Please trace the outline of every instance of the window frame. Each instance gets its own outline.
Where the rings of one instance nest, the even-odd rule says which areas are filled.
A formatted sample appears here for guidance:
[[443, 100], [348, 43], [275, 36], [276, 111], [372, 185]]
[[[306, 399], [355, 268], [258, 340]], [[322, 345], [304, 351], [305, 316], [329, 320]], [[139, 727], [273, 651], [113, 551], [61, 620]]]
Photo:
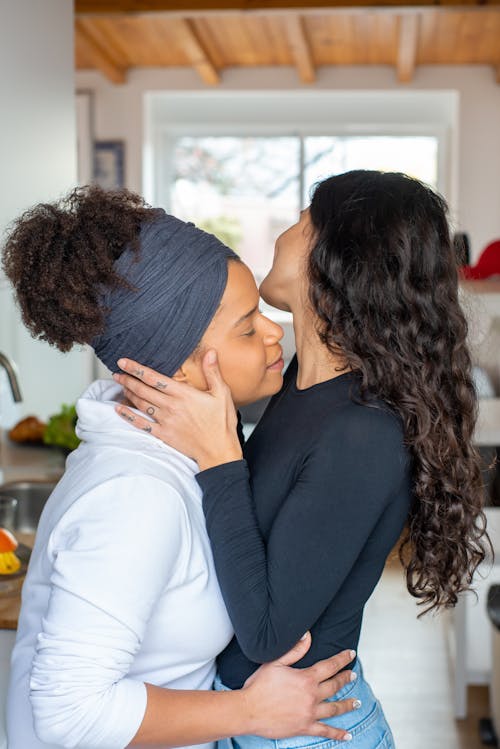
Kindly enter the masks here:
[[300, 139], [299, 150], [299, 209], [304, 208], [304, 140], [309, 136], [332, 137], [360, 136], [369, 137], [434, 137], [437, 141], [437, 190], [445, 196], [450, 193], [450, 176], [448, 167], [450, 143], [449, 130], [445, 125], [419, 124], [412, 125], [400, 123], [384, 125], [380, 123], [343, 125], [327, 128], [323, 125], [314, 127], [309, 122], [291, 127], [289, 123], [277, 123], [251, 126], [238, 123], [229, 125], [223, 122], [204, 125], [190, 122], [156, 126], [152, 148], [153, 153], [152, 196], [148, 199], [155, 205], [162, 205], [168, 212], [171, 206], [170, 187], [172, 181], [174, 146], [176, 139], [183, 137], [295, 137]]

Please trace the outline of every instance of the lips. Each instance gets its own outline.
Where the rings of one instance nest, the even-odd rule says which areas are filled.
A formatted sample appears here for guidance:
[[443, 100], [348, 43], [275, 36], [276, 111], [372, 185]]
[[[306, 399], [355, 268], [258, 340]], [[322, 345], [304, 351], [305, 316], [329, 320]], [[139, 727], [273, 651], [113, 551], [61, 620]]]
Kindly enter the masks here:
[[267, 369], [271, 369], [272, 368], [279, 364], [281, 362], [283, 362], [283, 352], [281, 349], [279, 357], [267, 366]]

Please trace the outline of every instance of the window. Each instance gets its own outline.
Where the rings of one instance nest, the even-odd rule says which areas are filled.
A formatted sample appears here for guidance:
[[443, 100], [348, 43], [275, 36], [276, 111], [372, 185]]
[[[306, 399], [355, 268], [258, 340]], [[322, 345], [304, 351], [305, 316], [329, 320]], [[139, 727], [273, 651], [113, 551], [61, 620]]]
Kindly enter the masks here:
[[209, 135], [185, 135], [169, 138], [167, 181], [162, 191], [164, 206], [174, 214], [215, 234], [239, 254], [252, 269], [258, 282], [265, 276], [272, 262], [275, 238], [297, 220], [300, 209], [308, 204], [311, 190], [316, 182], [330, 175], [361, 168], [404, 172], [423, 180], [434, 187], [438, 187], [438, 137], [433, 135], [390, 134], [344, 135], [317, 135], [305, 133], [301, 134]]
[[332, 174], [336, 174], [356, 169], [368, 169], [403, 172], [415, 177], [437, 189], [438, 175], [438, 142], [436, 137], [428, 136], [376, 135], [348, 136], [339, 137], [309, 136], [304, 139], [304, 203], [308, 200], [310, 190], [314, 183]]
[[236, 250], [252, 269], [259, 281], [266, 274], [272, 262], [276, 237], [297, 219], [300, 210], [308, 204], [312, 187], [317, 181], [330, 175], [359, 168], [401, 171], [417, 177], [436, 188], [449, 200], [452, 214], [457, 210], [457, 129], [459, 99], [456, 91], [344, 90], [269, 90], [173, 91], [152, 91], [145, 94], [144, 193], [150, 202], [216, 233]]
[[173, 214], [193, 222], [202, 228], [215, 234], [239, 254], [251, 268], [259, 282], [270, 267], [274, 240], [284, 229], [294, 223], [300, 209], [299, 177], [300, 143], [296, 137], [226, 137], [181, 137], [176, 140], [173, 151], [173, 177], [171, 185], [170, 207]]

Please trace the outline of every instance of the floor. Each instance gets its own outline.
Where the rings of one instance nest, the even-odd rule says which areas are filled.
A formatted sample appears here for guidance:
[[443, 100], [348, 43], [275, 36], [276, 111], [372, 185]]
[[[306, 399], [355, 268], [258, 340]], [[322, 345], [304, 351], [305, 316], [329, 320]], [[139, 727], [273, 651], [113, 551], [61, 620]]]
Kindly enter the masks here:
[[396, 561], [387, 566], [381, 581], [367, 606], [359, 649], [366, 676], [382, 703], [393, 732], [397, 749], [482, 749], [478, 731], [478, 719], [489, 714], [487, 686], [469, 688], [469, 717], [463, 721], [455, 721], [453, 714], [453, 703], [451, 661], [448, 649], [447, 629], [450, 625], [450, 614], [427, 616], [420, 620], [416, 618], [418, 611], [415, 603], [406, 590], [401, 568]]

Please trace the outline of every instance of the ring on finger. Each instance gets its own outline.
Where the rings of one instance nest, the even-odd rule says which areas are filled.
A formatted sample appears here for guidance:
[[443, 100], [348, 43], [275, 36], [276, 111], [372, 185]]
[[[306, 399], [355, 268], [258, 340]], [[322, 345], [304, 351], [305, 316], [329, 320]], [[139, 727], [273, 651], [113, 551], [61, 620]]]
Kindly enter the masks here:
[[155, 410], [156, 409], [152, 406], [149, 406], [146, 411], [148, 415], [153, 416], [154, 416]]

